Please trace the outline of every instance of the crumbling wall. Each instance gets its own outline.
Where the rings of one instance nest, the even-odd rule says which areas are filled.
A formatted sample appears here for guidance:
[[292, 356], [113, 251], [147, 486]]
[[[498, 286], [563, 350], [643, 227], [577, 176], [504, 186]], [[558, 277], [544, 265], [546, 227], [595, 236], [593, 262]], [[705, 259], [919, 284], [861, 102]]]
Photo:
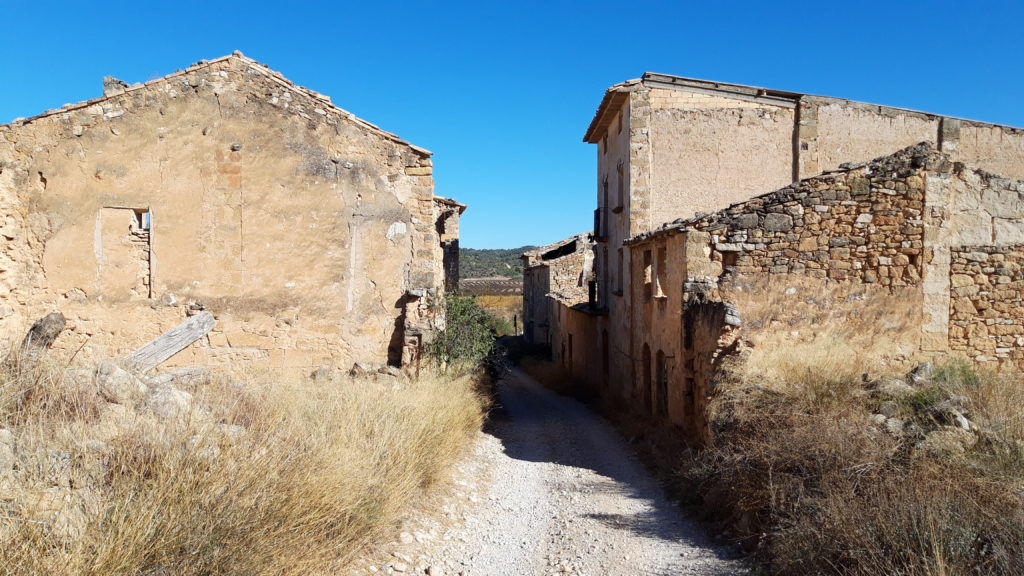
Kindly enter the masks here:
[[683, 374], [678, 387], [679, 402], [675, 412], [679, 415], [674, 421], [680, 425], [689, 439], [699, 445], [707, 444], [712, 439], [708, 417], [708, 400], [719, 372], [726, 358], [739, 354], [743, 349], [744, 343], [741, 337], [741, 322], [738, 310], [728, 302], [712, 300], [707, 295], [707, 287], [691, 284], [687, 290], [687, 299], [681, 323], [682, 340], [681, 355]]
[[442, 278], [445, 291], [453, 292], [458, 290], [460, 277], [459, 264], [459, 235], [460, 217], [466, 206], [445, 198], [435, 197], [436, 230], [440, 243], [440, 257], [436, 259], [436, 266], [435, 273], [437, 277]]
[[557, 331], [557, 304], [548, 301], [550, 296], [569, 306], [588, 302], [592, 289], [590, 283], [593, 279], [594, 261], [594, 243], [592, 234], [587, 233], [574, 236], [560, 242], [525, 253], [521, 257], [524, 266], [523, 287], [523, 312], [524, 332], [528, 341], [539, 344], [553, 345], [552, 337]]
[[922, 266], [925, 183], [921, 173], [930, 163], [938, 161], [928, 146], [909, 149], [880, 161], [802, 181], [780, 190], [737, 204], [717, 213], [687, 222], [687, 227], [711, 234], [711, 260], [719, 265], [711, 273], [725, 271], [736, 274], [795, 274], [892, 286], [916, 285], [921, 281]]
[[[56, 346], [100, 354], [122, 353], [179, 322], [190, 311], [205, 308], [218, 315], [218, 327], [209, 337], [176, 357], [173, 362], [215, 363], [243, 359], [269, 366], [297, 368], [362, 361], [383, 362], [389, 353], [408, 290], [437, 291], [443, 281], [434, 271], [442, 251], [436, 231], [430, 152], [418, 149], [330, 104], [329, 98], [294, 85], [251, 60], [235, 54], [136, 87], [113, 86], [110, 95], [0, 127], [0, 201], [12, 216], [4, 227], [13, 238], [0, 250], [12, 273], [4, 275], [0, 297], [13, 311], [0, 320], [0, 330], [17, 334], [44, 312], [60, 308], [69, 319], [69, 330]], [[133, 220], [140, 211], [150, 215], [148, 279], [140, 249], [135, 260], [121, 248], [142, 242]]]

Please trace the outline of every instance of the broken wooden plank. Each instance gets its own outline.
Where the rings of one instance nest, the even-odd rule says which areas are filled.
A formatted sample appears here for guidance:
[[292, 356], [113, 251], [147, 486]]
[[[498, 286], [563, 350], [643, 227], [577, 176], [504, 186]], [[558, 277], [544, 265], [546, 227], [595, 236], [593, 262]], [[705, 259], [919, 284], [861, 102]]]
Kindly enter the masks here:
[[66, 326], [66, 320], [61, 312], [52, 312], [35, 322], [25, 336], [17, 353], [10, 354], [6, 361], [7, 366], [18, 366], [23, 369], [29, 368], [37, 362], [38, 358], [50, 348], [56, 339]]
[[194, 316], [131, 353], [126, 359], [126, 364], [129, 369], [141, 374], [149, 371], [187, 347], [210, 331], [216, 325], [216, 320], [210, 312], [204, 311]]

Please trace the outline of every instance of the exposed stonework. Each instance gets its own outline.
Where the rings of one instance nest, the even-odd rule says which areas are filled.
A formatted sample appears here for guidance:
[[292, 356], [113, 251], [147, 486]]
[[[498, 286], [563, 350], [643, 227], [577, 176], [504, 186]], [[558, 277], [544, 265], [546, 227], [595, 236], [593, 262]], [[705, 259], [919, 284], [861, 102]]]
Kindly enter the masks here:
[[[555, 319], [551, 342], [568, 340], [575, 356], [586, 358], [588, 366], [602, 365], [601, 372], [585, 369], [573, 372], [615, 402], [626, 402], [655, 420], [680, 426], [691, 440], [700, 444], [709, 438], [704, 414], [707, 395], [722, 359], [742, 348], [741, 313], [727, 302], [732, 287], [771, 277], [800, 277], [795, 283], [819, 282], [823, 292], [837, 285], [867, 284], [891, 292], [920, 331], [915, 349], [923, 353], [944, 352], [964, 353], [979, 362], [998, 361], [1011, 367], [1024, 358], [1024, 317], [1018, 311], [1024, 290], [1024, 274], [1019, 269], [1024, 260], [1017, 224], [1024, 213], [1024, 182], [1007, 179], [954, 162], [925, 142], [863, 164], [845, 164], [842, 169], [810, 178], [714, 212], [672, 222], [623, 241], [630, 256], [622, 276], [629, 280], [621, 298], [610, 298], [612, 318], [599, 307], [566, 304], [547, 313]], [[625, 381], [613, 378], [616, 346], [625, 346], [628, 364], [617, 369], [633, 375]], [[616, 312], [625, 320], [626, 332], [615, 333]], [[775, 316], [784, 320], [788, 311], [781, 310]]]
[[0, 291], [3, 307], [0, 329], [20, 333], [30, 320], [54, 308], [63, 311], [71, 324], [57, 346], [96, 355], [116, 355], [180, 322], [187, 314], [205, 308], [219, 317], [216, 331], [173, 359], [173, 363], [213, 363], [244, 359], [270, 367], [299, 368], [364, 361], [398, 363], [404, 354], [406, 323], [425, 314], [420, 305], [443, 289], [444, 246], [457, 242], [457, 217], [437, 230], [442, 211], [462, 211], [454, 201], [434, 201], [431, 154], [334, 106], [328, 97], [298, 86], [237, 52], [140, 85], [106, 82], [106, 96], [0, 126], [0, 205], [3, 209]]
[[1024, 368], [1024, 245], [1016, 244], [1008, 246], [977, 246], [957, 247], [952, 250], [950, 285], [951, 299], [949, 341], [951, 349], [968, 355], [978, 362], [996, 361], [1009, 367]]
[[524, 268], [523, 291], [523, 319], [524, 337], [528, 342], [550, 346], [561, 345], [551, 339], [562, 332], [559, 328], [560, 317], [558, 310], [559, 305], [570, 306], [587, 303], [593, 287], [593, 240], [591, 234], [580, 234], [557, 243], [525, 253], [522, 257]]
[[439, 277], [443, 278], [445, 291], [454, 291], [458, 289], [459, 285], [459, 220], [462, 213], [466, 210], [466, 206], [450, 199], [435, 196], [435, 202], [437, 209], [436, 231], [440, 241], [442, 253], [441, 269], [436, 271]]
[[850, 279], [887, 286], [900, 286], [919, 283], [922, 275], [923, 227], [925, 184], [922, 171], [950, 166], [944, 157], [922, 145], [871, 163], [848, 167], [843, 171], [799, 182], [780, 190], [734, 205], [712, 215], [674, 222], [651, 233], [638, 235], [630, 244], [673, 229], [698, 230], [709, 234], [711, 267], [705, 272], [716, 277], [725, 270], [737, 274], [784, 274], [799, 273], [818, 278]]
[[[639, 407], [651, 406], [641, 398], [644, 344], [650, 346], [654, 367], [658, 350], [678, 366], [684, 283], [692, 279], [712, 279], [715, 286], [723, 275], [796, 274], [826, 281], [863, 282], [891, 290], [910, 289], [921, 320], [921, 349], [934, 352], [948, 351], [950, 245], [1006, 243], [1019, 234], [1013, 202], [984, 171], [998, 172], [1009, 178], [1024, 178], [1024, 130], [841, 99], [651, 73], [609, 87], [583, 139], [597, 146], [597, 208], [594, 216], [596, 297], [589, 308], [565, 308], [564, 340], [572, 323], [575, 350], [600, 354], [601, 361], [586, 360], [602, 369], [584, 378], [610, 398]], [[942, 153], [941, 163], [968, 162], [974, 169], [935, 167], [914, 177], [915, 168], [893, 169], [855, 165], [925, 141]], [[679, 238], [643, 247], [628, 242], [676, 219], [692, 220], [687, 232]], [[680, 424], [678, 419], [680, 396], [669, 396], [669, 421]], [[681, 258], [687, 263], [673, 272], [671, 264]], [[592, 338], [581, 346], [580, 334]]]

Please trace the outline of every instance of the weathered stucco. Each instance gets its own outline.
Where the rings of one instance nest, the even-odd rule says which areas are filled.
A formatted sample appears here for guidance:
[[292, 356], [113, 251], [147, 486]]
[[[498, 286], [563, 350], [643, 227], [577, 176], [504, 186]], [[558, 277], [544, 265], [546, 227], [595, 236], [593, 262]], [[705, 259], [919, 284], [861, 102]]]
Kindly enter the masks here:
[[800, 177], [809, 177], [824, 171], [837, 169], [842, 164], [850, 162], [861, 162], [885, 155], [920, 142], [937, 142], [939, 122], [938, 117], [906, 111], [843, 101], [812, 99], [816, 117], [816, 143], [811, 160]]
[[[959, 127], [959, 133], [950, 135], [956, 138], [955, 149], [949, 153], [953, 160], [1011, 178], [1024, 179], [1024, 130], [971, 122], [963, 122]], [[943, 150], [948, 147], [944, 143]]]
[[433, 292], [442, 289], [442, 249], [436, 225], [438, 206], [434, 203], [431, 155], [333, 106], [327, 97], [295, 86], [277, 74], [240, 55], [232, 55], [135, 87], [115, 88], [109, 96], [0, 127], [0, 200], [9, 215], [0, 296], [11, 308], [0, 328], [14, 334], [44, 312], [59, 308], [69, 319], [71, 331], [57, 343], [72, 350], [84, 345], [86, 353], [116, 354], [131, 349], [182, 319], [188, 311], [205, 307], [219, 318], [209, 337], [176, 357], [174, 362], [213, 362], [243, 358], [276, 367], [302, 367], [358, 361], [397, 362], [402, 354], [402, 317], [410, 289]]
[[651, 220], [642, 231], [662, 223], [666, 215], [685, 217], [719, 208], [764, 191], [784, 186], [792, 180], [792, 146], [794, 111], [790, 108], [747, 101], [671, 90], [651, 89], [650, 139], [652, 148], [651, 161]]

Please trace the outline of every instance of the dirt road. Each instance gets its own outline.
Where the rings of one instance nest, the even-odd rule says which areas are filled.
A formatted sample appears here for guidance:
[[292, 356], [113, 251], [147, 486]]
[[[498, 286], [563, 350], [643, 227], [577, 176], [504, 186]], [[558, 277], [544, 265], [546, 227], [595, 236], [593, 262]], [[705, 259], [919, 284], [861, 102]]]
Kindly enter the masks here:
[[[416, 560], [399, 553], [394, 555], [409, 561], [408, 572], [472, 576], [529, 576], [561, 574], [624, 576], [727, 575], [748, 573], [740, 562], [726, 558], [725, 552], [709, 543], [701, 528], [681, 515], [678, 508], [668, 502], [654, 479], [644, 469], [618, 434], [603, 420], [574, 400], [554, 394], [517, 370], [499, 383], [500, 404], [473, 457], [486, 479], [474, 486], [476, 493], [457, 514], [458, 522], [450, 527]], [[393, 564], [379, 567], [384, 573], [395, 572]]]

